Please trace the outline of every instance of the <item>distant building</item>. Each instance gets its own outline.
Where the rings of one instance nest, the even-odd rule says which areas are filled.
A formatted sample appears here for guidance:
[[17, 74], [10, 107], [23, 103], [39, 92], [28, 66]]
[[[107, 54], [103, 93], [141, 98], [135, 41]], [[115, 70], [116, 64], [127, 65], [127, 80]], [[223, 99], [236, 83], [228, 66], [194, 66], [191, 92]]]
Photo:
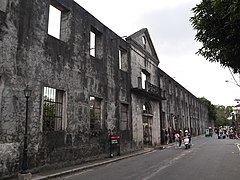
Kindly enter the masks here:
[[[168, 130], [172, 138], [173, 130], [188, 129], [195, 135], [202, 134], [208, 120], [208, 112], [206, 107], [192, 94], [159, 68], [159, 61], [147, 29], [142, 29], [124, 40], [99, 21], [84, 9], [72, 0], [43, 0], [39, 1], [25, 0], [0, 0], [0, 7], [0, 179], [13, 176], [21, 168], [26, 102], [23, 92], [27, 85], [33, 90], [29, 102], [28, 161], [30, 171], [34, 172], [47, 168], [62, 167], [102, 158], [109, 156], [109, 139], [111, 135], [119, 135], [121, 154], [128, 153], [146, 146], [154, 146], [165, 143], [164, 132]], [[55, 7], [61, 15], [59, 30], [59, 36], [53, 37], [49, 31], [49, 7]]]
[[233, 107], [233, 112], [234, 120], [234, 124], [233, 125], [237, 127], [240, 127], [240, 104], [237, 104], [237, 105]]

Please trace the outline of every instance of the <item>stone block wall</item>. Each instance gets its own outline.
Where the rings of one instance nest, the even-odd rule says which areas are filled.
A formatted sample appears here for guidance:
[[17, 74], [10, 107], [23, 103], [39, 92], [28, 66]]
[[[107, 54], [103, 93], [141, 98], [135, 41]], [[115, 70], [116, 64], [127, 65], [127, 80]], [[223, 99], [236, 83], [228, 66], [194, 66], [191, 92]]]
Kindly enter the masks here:
[[[121, 148], [123, 152], [128, 152], [132, 149], [130, 128], [121, 132], [119, 128], [121, 110], [119, 108], [122, 102], [130, 105], [129, 61], [126, 57], [125, 69], [120, 71], [118, 57], [120, 48], [128, 52], [128, 44], [84, 9], [72, 0], [5, 0], [0, 2], [0, 148], [0, 155], [1, 159], [0, 166], [0, 177], [7, 177], [20, 170], [22, 156], [24, 127], [25, 123], [26, 101], [23, 92], [27, 85], [31, 88], [32, 92], [29, 102], [28, 148], [29, 168], [32, 172], [48, 167], [69, 165], [108, 156], [109, 150], [109, 128], [113, 134], [122, 134], [125, 139], [122, 139]], [[62, 129], [57, 131], [43, 131], [43, 115], [44, 87], [49, 87], [61, 91], [64, 95], [64, 104]], [[92, 132], [89, 121], [90, 101], [90, 95], [101, 100], [101, 128], [96, 132]], [[49, 8], [50, 4], [61, 11], [61, 26], [59, 39], [48, 34]], [[90, 31], [95, 32], [97, 44], [95, 57], [90, 55]]]

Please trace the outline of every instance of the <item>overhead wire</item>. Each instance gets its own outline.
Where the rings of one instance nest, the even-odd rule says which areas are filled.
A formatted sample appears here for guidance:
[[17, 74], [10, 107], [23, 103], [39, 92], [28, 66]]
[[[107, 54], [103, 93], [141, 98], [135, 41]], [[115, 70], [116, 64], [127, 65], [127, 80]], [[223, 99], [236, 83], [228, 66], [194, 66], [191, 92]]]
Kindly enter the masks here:
[[[237, 81], [234, 75], [233, 74], [233, 73], [229, 67], [228, 68], [233, 79], [238, 86], [239, 86], [239, 84], [240, 82], [237, 82]], [[240, 75], [239, 77], [239, 81], [240, 81]]]

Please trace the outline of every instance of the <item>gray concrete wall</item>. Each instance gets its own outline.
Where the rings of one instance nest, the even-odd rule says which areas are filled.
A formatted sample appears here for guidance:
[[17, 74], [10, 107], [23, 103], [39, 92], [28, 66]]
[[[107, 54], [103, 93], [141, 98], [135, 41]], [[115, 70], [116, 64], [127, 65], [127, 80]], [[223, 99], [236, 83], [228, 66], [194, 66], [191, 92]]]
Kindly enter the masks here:
[[[32, 172], [45, 168], [53, 168], [67, 166], [108, 156], [109, 150], [109, 132], [121, 135], [121, 151], [125, 153], [143, 147], [143, 104], [147, 103], [151, 106], [152, 126], [152, 145], [158, 145], [161, 141], [161, 125], [166, 128], [175, 124], [176, 128], [183, 128], [190, 125], [196, 135], [201, 132], [201, 128], [205, 126], [207, 115], [206, 107], [198, 108], [201, 106], [196, 97], [158, 68], [159, 61], [147, 29], [143, 29], [129, 37], [126, 42], [75, 2], [71, 0], [3, 0], [0, 4], [0, 148], [0, 177], [8, 177], [19, 171], [22, 158], [24, 126], [25, 122], [26, 102], [23, 92], [27, 85], [32, 89], [32, 94], [29, 100], [29, 112], [28, 153], [29, 167]], [[44, 86], [60, 90], [64, 93], [63, 129], [58, 131], [43, 131], [43, 94]], [[101, 99], [101, 129], [94, 133], [90, 128], [89, 115], [90, 107], [90, 95]], [[62, 12], [60, 35], [59, 39], [48, 34], [48, 28], [49, 2]], [[162, 100], [160, 96], [146, 92], [139, 87], [139, 79], [142, 71], [150, 73], [148, 81], [153, 86], [166, 91], [166, 100]], [[119, 126], [121, 115], [121, 102], [128, 105], [128, 113], [129, 126], [127, 130], [120, 131]], [[90, 31], [95, 31], [97, 38], [96, 57], [92, 57], [89, 52]], [[118, 49], [124, 50], [127, 56], [123, 64], [124, 68], [119, 71]], [[165, 112], [165, 122], [161, 122], [162, 112]], [[163, 76], [163, 86], [160, 85], [159, 75]], [[143, 34], [147, 40], [145, 45], [142, 40]], [[169, 81], [173, 83], [170, 91], [169, 87]], [[188, 95], [178, 95], [182, 92]]]
[[[124, 132], [119, 131], [120, 108], [120, 102], [130, 103], [129, 67], [126, 71], [119, 70], [118, 63], [118, 51], [120, 47], [128, 50], [127, 43], [72, 0], [61, 0], [51, 1], [53, 5], [62, 10], [62, 25], [60, 39], [48, 35], [48, 24], [49, 0], [8, 0], [6, 5], [1, 0], [0, 25], [0, 110], [0, 146], [4, 149], [11, 149], [7, 151], [0, 151], [0, 157], [6, 157], [0, 161], [0, 177], [8, 176], [19, 170], [21, 162], [26, 105], [23, 91], [28, 84], [32, 90], [32, 94], [29, 100], [29, 136], [28, 142], [29, 168], [33, 171], [43, 168], [72, 165], [72, 164], [108, 156], [108, 129], [114, 134], [124, 134], [122, 142], [122, 151], [127, 152], [131, 150], [131, 134], [130, 129]], [[62, 131], [55, 131], [45, 132], [42, 127], [43, 93], [44, 86], [65, 91], [65, 101], [66, 107], [64, 115], [66, 121]], [[93, 135], [89, 127], [89, 96], [94, 96], [101, 99], [102, 115], [101, 114], [102, 127], [98, 134]], [[92, 57], [89, 53], [89, 34], [92, 28], [100, 34], [101, 45], [99, 48], [98, 57]], [[130, 65], [126, 61], [125, 66]]]

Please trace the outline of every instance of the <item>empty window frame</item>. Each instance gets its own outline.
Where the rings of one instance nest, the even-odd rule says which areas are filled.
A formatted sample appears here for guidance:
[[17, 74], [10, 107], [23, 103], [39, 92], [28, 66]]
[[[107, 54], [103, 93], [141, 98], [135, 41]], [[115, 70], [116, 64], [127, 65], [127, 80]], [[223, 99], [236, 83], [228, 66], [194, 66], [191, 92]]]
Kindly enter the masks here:
[[56, 1], [52, 0], [51, 1], [51, 3], [49, 7], [48, 26], [48, 34], [54, 37], [63, 41], [67, 41], [67, 40], [70, 36], [69, 29], [70, 25], [69, 24], [70, 21], [69, 20], [70, 16], [68, 15], [71, 14], [67, 12], [70, 12], [62, 6], [57, 3]]
[[121, 48], [119, 50], [119, 69], [124, 70], [122, 71], [127, 71], [128, 69], [127, 55], [127, 51]]
[[142, 36], [142, 39], [143, 47], [146, 48], [146, 42], [147, 44], [146, 37], [144, 36]]
[[141, 77], [142, 89], [146, 89], [146, 85], [147, 75], [143, 72], [141, 72]]
[[127, 130], [129, 129], [128, 110], [128, 104], [125, 104], [121, 103], [121, 110], [120, 125], [120, 130], [125, 131], [123, 130]]
[[102, 37], [102, 33], [95, 29], [96, 28], [91, 27], [90, 35], [88, 36], [90, 36], [89, 45], [89, 52], [92, 57], [97, 57], [95, 58], [101, 59], [103, 55], [103, 50]]
[[101, 99], [99, 98], [95, 98], [97, 97], [90, 96], [90, 129], [93, 130], [100, 130], [102, 128], [101, 121]]
[[49, 13], [48, 30], [48, 34], [58, 39], [60, 39], [60, 35], [61, 21], [61, 11], [54, 7], [55, 6], [50, 5], [49, 9]]
[[65, 92], [61, 90], [59, 90], [52, 88], [48, 87], [44, 87], [43, 102], [43, 131], [59, 131], [64, 129], [64, 120], [65, 120], [63, 112], [64, 104], [64, 96]]
[[90, 34], [90, 55], [94, 57], [96, 56], [96, 34], [95, 33], [91, 31]]

